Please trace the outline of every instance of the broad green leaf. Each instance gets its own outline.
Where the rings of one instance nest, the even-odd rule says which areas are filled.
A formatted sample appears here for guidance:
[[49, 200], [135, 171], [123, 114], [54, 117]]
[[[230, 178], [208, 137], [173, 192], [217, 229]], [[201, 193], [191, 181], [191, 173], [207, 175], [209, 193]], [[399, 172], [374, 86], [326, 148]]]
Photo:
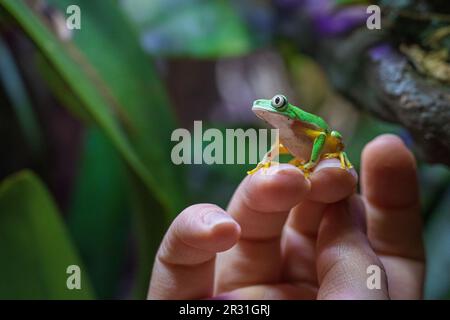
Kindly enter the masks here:
[[[73, 42], [61, 42], [42, 22], [45, 18], [32, 10], [22, 1], [0, 0], [0, 5], [12, 16], [35, 43], [54, 70], [64, 82], [92, 120], [112, 142], [131, 170], [132, 180], [140, 190], [139, 194], [146, 199], [141, 203], [151, 203], [153, 207], [146, 207], [144, 213], [137, 215], [146, 221], [136, 221], [139, 226], [151, 226], [162, 234], [167, 224], [185, 204], [181, 173], [173, 167], [170, 157], [171, 144], [170, 135], [175, 125], [165, 93], [148, 58], [140, 47], [133, 30], [115, 2], [109, 2], [105, 8], [105, 2], [82, 0], [67, 0], [49, 1], [64, 12], [69, 5], [78, 5], [82, 11], [81, 30], [73, 30]], [[152, 259], [160, 241], [139, 245], [148, 249], [144, 257], [140, 257], [138, 262], [148, 264], [140, 267], [148, 279]]]
[[[137, 174], [132, 175], [130, 188], [133, 192], [135, 215], [136, 220], [134, 225], [137, 230], [137, 237], [139, 241], [138, 270], [135, 294], [139, 297], [143, 297], [147, 288], [153, 259], [168, 222], [181, 210], [185, 203], [183, 199], [184, 192], [182, 172], [173, 166], [170, 158], [171, 150], [170, 136], [176, 125], [164, 90], [149, 59], [142, 50], [133, 29], [115, 3], [108, 4], [108, 11], [104, 12], [104, 3], [93, 1], [52, 0], [63, 12], [68, 5], [78, 4], [82, 12], [82, 29], [74, 32], [73, 41], [104, 82], [104, 87], [100, 88], [113, 102], [114, 110], [121, 110], [122, 122], [132, 146], [154, 179], [152, 183], [153, 193], [158, 192], [166, 203], [156, 200], [149, 195], [146, 186]], [[170, 208], [164, 210], [164, 204]], [[165, 210], [167, 216], [163, 216]]]
[[[77, 255], [55, 205], [49, 193], [37, 177], [31, 172], [25, 171], [8, 178], [0, 184], [0, 299], [89, 299], [93, 298], [86, 270]], [[67, 280], [70, 274], [65, 273], [70, 265], [78, 265], [81, 270], [81, 290], [68, 290], [67, 285]]]
[[37, 155], [41, 152], [42, 142], [41, 132], [31, 104], [29, 96], [21, 77], [11, 52], [0, 37], [0, 80], [15, 112], [19, 123], [30, 148], [32, 149], [35, 155]]
[[127, 186], [126, 169], [114, 147], [101, 131], [96, 128], [91, 128], [86, 131], [84, 147], [81, 155], [80, 166], [68, 219], [68, 226], [73, 238], [87, 269], [98, 298], [103, 299], [111, 299], [117, 297], [120, 281], [120, 273], [124, 266], [125, 248], [129, 234], [130, 221]]
[[432, 214], [438, 212], [437, 209], [448, 192], [448, 188], [450, 181], [450, 171], [443, 165], [431, 165], [423, 164], [419, 166], [419, 181], [421, 186], [423, 186], [420, 191], [421, 205], [425, 225], [432, 218]]
[[86, 124], [92, 124], [93, 121], [89, 114], [84, 107], [76, 95], [72, 92], [70, 88], [64, 81], [61, 77], [59, 73], [50, 65], [48, 61], [42, 54], [38, 53], [36, 57], [36, 64], [41, 76], [45, 79], [46, 83], [51, 91], [59, 101], [72, 115], [81, 120]]
[[229, 1], [219, 0], [214, 1], [204, 0], [125, 0], [121, 3], [140, 31], [142, 44], [149, 53], [157, 55], [191, 56], [196, 57], [219, 57], [240, 55], [248, 53], [252, 50], [254, 46], [246, 26]]
[[149, 280], [155, 255], [166, 229], [161, 227], [165, 222], [162, 215], [153, 214], [151, 219], [148, 218], [149, 212], [154, 213], [151, 211], [159, 210], [154, 198], [147, 196], [147, 193], [135, 176], [131, 176], [130, 187], [130, 192], [131, 196], [133, 213], [135, 218], [133, 228], [136, 232], [134, 234], [139, 244], [138, 248], [138, 259], [137, 268], [134, 281], [134, 285], [132, 294], [134, 298], [145, 298], [148, 290]]
[[[62, 9], [71, 4], [77, 4], [83, 8], [83, 27], [90, 32], [78, 31], [75, 41], [82, 51], [70, 43], [63, 43], [43, 24], [38, 16], [22, 1], [0, 0], [0, 5], [15, 18], [20, 25], [31, 38], [74, 93], [91, 117], [112, 141], [133, 171], [149, 191], [154, 194], [166, 213], [172, 213], [182, 206], [181, 194], [176, 174], [170, 166], [170, 131], [174, 124], [167, 106], [167, 101], [152, 67], [133, 39], [133, 31], [122, 16], [114, 2], [108, 3], [108, 10], [104, 10], [103, 4], [96, 1], [55, 1]], [[116, 46], [120, 42], [120, 50]]]

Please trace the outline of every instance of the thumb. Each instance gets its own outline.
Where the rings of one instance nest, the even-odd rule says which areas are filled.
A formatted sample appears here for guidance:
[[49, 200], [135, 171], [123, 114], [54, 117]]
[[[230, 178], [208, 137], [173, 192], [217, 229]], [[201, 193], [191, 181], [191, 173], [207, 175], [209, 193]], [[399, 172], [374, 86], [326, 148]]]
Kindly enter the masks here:
[[365, 232], [365, 218], [364, 205], [358, 196], [354, 195], [348, 199], [328, 206], [324, 213], [318, 233], [317, 248], [317, 270], [319, 281], [318, 299], [389, 299], [386, 276], [383, 266], [371, 247]]

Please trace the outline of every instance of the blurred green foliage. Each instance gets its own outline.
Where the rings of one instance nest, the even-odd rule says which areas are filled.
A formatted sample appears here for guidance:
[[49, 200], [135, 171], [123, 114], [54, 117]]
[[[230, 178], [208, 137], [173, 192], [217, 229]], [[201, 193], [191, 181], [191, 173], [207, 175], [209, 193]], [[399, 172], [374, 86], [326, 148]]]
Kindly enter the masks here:
[[0, 38], [0, 77], [7, 95], [13, 106], [23, 132], [29, 146], [33, 149], [34, 153], [39, 153], [41, 146], [41, 134], [37, 120], [33, 111], [30, 99], [20, 75], [19, 71], [16, 65], [9, 49], [4, 42]]
[[[270, 8], [265, 2], [252, 1], [255, 15], [249, 18], [237, 1], [153, 0], [94, 1], [90, 0], [47, 0], [44, 8], [33, 1], [0, 0], [0, 98], [5, 98], [0, 108], [1, 149], [11, 137], [18, 136], [15, 149], [7, 154], [2, 151], [1, 176], [11, 175], [0, 185], [0, 298], [144, 298], [156, 249], [169, 223], [183, 207], [196, 202], [212, 202], [225, 207], [235, 188], [252, 165], [195, 165], [177, 168], [171, 161], [171, 131], [192, 120], [204, 120], [204, 129], [250, 128], [261, 125], [254, 117], [231, 121], [233, 113], [246, 113], [238, 107], [213, 118], [214, 111], [225, 109], [217, 97], [244, 96], [247, 112], [252, 98], [268, 95], [265, 73], [254, 71], [246, 75], [243, 67], [256, 61], [264, 67], [266, 57], [250, 60], [262, 50], [274, 51], [281, 63], [269, 78], [291, 80], [287, 90], [329, 121], [334, 121], [345, 136], [350, 157], [358, 169], [361, 151], [366, 143], [379, 134], [389, 132], [399, 134], [409, 144], [409, 134], [400, 127], [379, 121], [348, 106], [335, 106], [336, 94], [328, 85], [319, 68], [296, 50], [286, 50], [285, 43], [277, 39], [263, 49], [260, 39], [271, 39], [272, 34], [263, 36], [250, 32], [259, 29], [248, 22], [259, 23], [277, 12], [263, 13]], [[450, 296], [450, 280], [438, 281], [450, 265], [448, 213], [449, 169], [420, 164], [424, 216], [428, 222], [426, 237], [431, 272], [427, 284], [427, 297], [441, 298]], [[32, 82], [40, 81], [48, 93], [40, 92], [40, 100], [48, 94], [57, 108], [64, 108], [81, 129], [79, 146], [65, 146], [76, 150], [76, 167], [70, 169], [74, 176], [70, 183], [70, 198], [67, 207], [62, 206], [58, 197], [47, 190], [49, 171], [54, 170], [45, 155], [52, 154], [44, 116]], [[187, 65], [194, 60], [214, 63], [222, 61], [236, 62], [241, 73], [229, 81], [242, 92], [227, 92], [214, 76], [205, 79], [201, 70], [196, 69], [190, 74], [173, 72], [174, 62]], [[69, 41], [57, 35], [64, 28], [65, 8], [74, 4], [82, 7], [82, 29], [73, 31]], [[72, 264], [83, 266], [82, 291], [66, 289], [66, 267]], [[16, 173], [16, 166], [5, 165], [14, 161], [23, 148], [27, 160], [17, 166], [35, 170]], [[179, 114], [191, 114], [190, 107], [193, 113], [202, 115], [202, 119], [183, 119]], [[208, 105], [199, 103], [199, 96], [215, 96]], [[183, 92], [193, 81], [198, 89], [195, 94]], [[14, 55], [19, 51], [28, 53], [26, 61]], [[19, 45], [24, 38], [33, 46]], [[249, 86], [256, 90], [246, 95]], [[240, 79], [248, 79], [245, 87]], [[15, 119], [17, 127], [7, 119]], [[256, 91], [258, 78], [261, 89]], [[172, 102], [182, 100], [182, 106]], [[69, 134], [60, 128], [62, 135]]]
[[157, 55], [186, 56], [192, 56], [198, 58], [231, 56], [249, 53], [255, 44], [244, 23], [240, 18], [237, 12], [229, 1], [221, 0], [214, 1], [194, 0], [185, 1], [181, 0], [170, 1], [158, 0], [149, 1], [143, 0], [124, 0], [121, 4], [134, 22], [140, 34], [140, 38], [143, 46], [149, 53]]
[[68, 290], [66, 286], [66, 280], [68, 276], [66, 272], [68, 266], [73, 265], [83, 266], [68, 236], [66, 228], [61, 220], [61, 217], [50, 195], [43, 184], [33, 173], [24, 171], [17, 174], [3, 181], [0, 187], [0, 272], [1, 276], [0, 287], [0, 299], [88, 299], [93, 297], [87, 274], [81, 277], [81, 290]]
[[[104, 299], [114, 298], [113, 293], [118, 291], [120, 283], [120, 274], [124, 262], [127, 238], [130, 225], [130, 217], [129, 200], [126, 175], [126, 168], [118, 155], [116, 150], [107, 137], [98, 128], [91, 128], [86, 133], [84, 138], [85, 142], [81, 155], [79, 171], [73, 194], [72, 204], [67, 222], [69, 230], [80, 252], [97, 293], [97, 297]], [[104, 183], [107, 176], [108, 183]]]

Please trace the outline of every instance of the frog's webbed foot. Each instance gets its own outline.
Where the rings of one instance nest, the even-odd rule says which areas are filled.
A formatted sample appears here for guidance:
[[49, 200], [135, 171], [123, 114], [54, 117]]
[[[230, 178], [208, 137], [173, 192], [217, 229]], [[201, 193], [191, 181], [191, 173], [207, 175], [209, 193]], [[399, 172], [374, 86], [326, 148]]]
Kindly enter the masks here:
[[303, 174], [304, 174], [305, 178], [309, 178], [316, 164], [317, 163], [311, 162], [306, 162], [308, 163], [303, 162], [299, 165], [296, 166], [301, 170], [302, 170]]
[[340, 152], [336, 152], [332, 153], [327, 153], [323, 155], [323, 159], [335, 159], [333, 158], [339, 159]]
[[281, 154], [290, 154], [287, 148], [285, 147], [280, 143], [281, 144], [276, 144], [272, 146], [270, 151], [265, 155], [261, 162], [259, 162], [257, 166], [252, 170], [247, 172], [248, 175], [251, 175], [262, 169], [266, 170], [272, 166], [273, 162], [272, 160], [278, 155]]
[[300, 169], [304, 174], [304, 176], [308, 178], [312, 170], [313, 166], [305, 161], [306, 160], [302, 160], [295, 158], [288, 162], [291, 164]]
[[329, 153], [325, 154], [323, 157], [323, 159], [331, 159], [335, 158], [340, 160], [341, 168], [344, 169], [349, 169], [353, 168], [353, 166], [349, 160], [348, 156], [347, 156], [346, 152], [342, 151], [341, 152]]
[[272, 163], [272, 161], [264, 161], [264, 162], [257, 163], [259, 164], [252, 170], [247, 172], [248, 175], [252, 175], [254, 174], [261, 169], [266, 170], [271, 167]]

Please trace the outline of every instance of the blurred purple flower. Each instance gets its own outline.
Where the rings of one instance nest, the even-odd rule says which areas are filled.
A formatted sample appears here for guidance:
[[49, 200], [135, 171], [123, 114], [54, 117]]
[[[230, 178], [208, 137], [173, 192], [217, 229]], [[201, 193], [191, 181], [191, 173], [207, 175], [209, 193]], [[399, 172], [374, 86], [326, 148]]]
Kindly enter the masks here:
[[366, 12], [366, 7], [360, 6], [353, 6], [355, 7], [350, 7], [336, 11], [332, 10], [324, 14], [313, 17], [313, 21], [315, 28], [320, 35], [325, 36], [334, 36], [342, 34], [352, 30], [357, 27], [364, 24], [368, 18], [368, 14]]
[[383, 59], [392, 53], [393, 49], [390, 45], [386, 44], [381, 44], [377, 46], [370, 49], [369, 52], [369, 56], [375, 61], [379, 61]]
[[333, 0], [276, 0], [275, 2], [278, 7], [285, 9], [296, 9], [300, 10], [310, 17], [314, 27], [318, 34], [323, 37], [340, 35], [347, 32], [365, 23], [368, 17], [365, 6], [349, 6], [339, 8]]

